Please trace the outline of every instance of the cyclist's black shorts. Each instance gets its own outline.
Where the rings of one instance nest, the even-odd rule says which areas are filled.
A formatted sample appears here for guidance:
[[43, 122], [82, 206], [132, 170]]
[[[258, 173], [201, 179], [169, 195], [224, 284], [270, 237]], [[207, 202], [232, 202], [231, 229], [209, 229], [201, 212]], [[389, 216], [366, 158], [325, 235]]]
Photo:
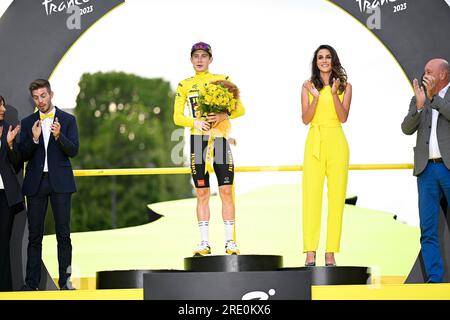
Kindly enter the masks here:
[[[205, 173], [205, 164], [206, 152], [209, 136], [203, 135], [191, 135], [190, 142], [190, 166], [193, 180], [196, 188], [210, 188], [209, 179], [209, 172]], [[214, 141], [214, 157], [213, 166], [218, 182], [218, 186], [227, 185], [232, 185], [234, 177], [234, 164], [230, 146], [227, 140], [222, 137], [216, 137]]]

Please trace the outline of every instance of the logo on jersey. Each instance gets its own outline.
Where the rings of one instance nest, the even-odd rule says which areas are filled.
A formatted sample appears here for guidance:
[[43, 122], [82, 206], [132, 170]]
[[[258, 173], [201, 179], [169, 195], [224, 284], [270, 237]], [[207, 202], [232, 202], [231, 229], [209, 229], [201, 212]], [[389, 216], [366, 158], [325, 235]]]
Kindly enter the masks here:
[[191, 109], [192, 114], [195, 118], [199, 118], [200, 116], [199, 106], [198, 99], [198, 95], [192, 95], [188, 97], [188, 99]]

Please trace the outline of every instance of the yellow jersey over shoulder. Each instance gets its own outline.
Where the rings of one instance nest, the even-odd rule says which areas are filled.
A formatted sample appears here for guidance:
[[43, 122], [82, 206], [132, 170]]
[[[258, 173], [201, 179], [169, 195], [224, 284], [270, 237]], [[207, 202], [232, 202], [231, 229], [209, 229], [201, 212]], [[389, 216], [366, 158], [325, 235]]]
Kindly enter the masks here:
[[[197, 130], [194, 126], [194, 120], [200, 118], [198, 99], [199, 95], [199, 89], [211, 82], [218, 80], [226, 80], [231, 81], [228, 76], [224, 75], [213, 74], [208, 72], [197, 72], [195, 76], [191, 77], [180, 82], [177, 89], [175, 97], [173, 120], [176, 125], [186, 127], [191, 127], [191, 135], [202, 135], [207, 133]], [[240, 99], [238, 99], [236, 109], [232, 111], [230, 118], [232, 119], [241, 116], [245, 113], [245, 110]], [[188, 106], [189, 116], [184, 113], [186, 105]], [[228, 119], [223, 121], [229, 121]]]

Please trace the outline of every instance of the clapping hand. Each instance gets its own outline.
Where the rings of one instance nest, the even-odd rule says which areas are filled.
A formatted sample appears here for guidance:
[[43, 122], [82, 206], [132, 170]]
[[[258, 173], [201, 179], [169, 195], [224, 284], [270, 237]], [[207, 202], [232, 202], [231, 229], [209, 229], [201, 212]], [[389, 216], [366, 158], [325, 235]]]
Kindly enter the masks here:
[[339, 77], [338, 79], [334, 78], [333, 77], [333, 81], [331, 91], [332, 95], [336, 95], [340, 86], [340, 82], [341, 84]]
[[42, 121], [38, 120], [33, 124], [32, 131], [33, 139], [34, 141], [38, 141], [40, 136], [42, 132], [42, 127], [41, 122]]
[[432, 75], [426, 74], [425, 76], [424, 74], [422, 85], [425, 86], [427, 95], [430, 101], [432, 99], [434, 95], [434, 91], [436, 83], [435, 79]]
[[308, 91], [308, 92], [316, 98], [320, 97], [319, 96], [319, 92], [315, 87], [313, 83], [311, 81], [307, 80], [308, 81], [305, 81], [303, 85]]
[[58, 139], [60, 135], [61, 126], [57, 117], [55, 117], [55, 121], [52, 123], [51, 128], [51, 132], [52, 132], [55, 139], [55, 140], [59, 140]]
[[11, 125], [10, 124], [7, 135], [7, 142], [10, 148], [12, 149], [13, 145], [13, 143], [16, 137], [20, 130], [20, 125], [17, 125], [13, 130]]
[[416, 99], [416, 108], [419, 109], [423, 108], [423, 105], [424, 107], [426, 97], [425, 96], [425, 91], [423, 86], [419, 86], [418, 80], [414, 78], [413, 83], [414, 92]]

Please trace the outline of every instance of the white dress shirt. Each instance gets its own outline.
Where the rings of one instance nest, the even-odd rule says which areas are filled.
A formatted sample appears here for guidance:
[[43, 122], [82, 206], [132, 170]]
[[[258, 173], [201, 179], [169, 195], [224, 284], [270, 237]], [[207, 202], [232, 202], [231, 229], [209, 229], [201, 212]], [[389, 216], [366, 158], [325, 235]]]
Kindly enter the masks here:
[[[47, 118], [41, 121], [42, 128], [42, 132], [44, 143], [46, 156], [45, 154], [44, 168], [43, 171], [48, 173], [48, 170], [47, 149], [50, 137], [51, 131], [51, 126], [54, 120], [54, 116], [51, 118]], [[54, 107], [51, 112], [55, 113], [55, 111]]]
[[[441, 158], [441, 154], [439, 148], [437, 136], [437, 124], [439, 113], [440, 112], [432, 108], [432, 119], [431, 130], [429, 146], [429, 159]], [[444, 98], [448, 89], [450, 85], [450, 83], [448, 83], [446, 87], [439, 91], [438, 95], [442, 98]]]

